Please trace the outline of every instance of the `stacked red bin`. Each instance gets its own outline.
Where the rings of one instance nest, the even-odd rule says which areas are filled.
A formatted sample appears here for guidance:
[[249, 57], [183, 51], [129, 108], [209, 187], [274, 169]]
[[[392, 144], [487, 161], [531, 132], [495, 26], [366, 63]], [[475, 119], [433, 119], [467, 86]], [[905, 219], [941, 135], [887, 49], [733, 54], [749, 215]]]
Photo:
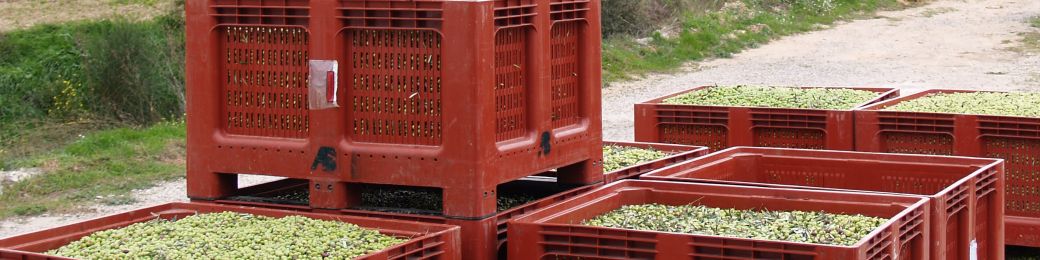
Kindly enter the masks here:
[[309, 180], [311, 207], [327, 209], [349, 208], [358, 202], [353, 183], [432, 187], [442, 190], [445, 216], [478, 220], [495, 214], [496, 185], [557, 168], [560, 183], [587, 184], [601, 182], [600, 57], [599, 0], [506, 0], [484, 1], [411, 0], [352, 0], [330, 1], [286, 0], [200, 0], [187, 2], [188, 65], [188, 195], [195, 200], [216, 200], [235, 193], [237, 174], [269, 175]]

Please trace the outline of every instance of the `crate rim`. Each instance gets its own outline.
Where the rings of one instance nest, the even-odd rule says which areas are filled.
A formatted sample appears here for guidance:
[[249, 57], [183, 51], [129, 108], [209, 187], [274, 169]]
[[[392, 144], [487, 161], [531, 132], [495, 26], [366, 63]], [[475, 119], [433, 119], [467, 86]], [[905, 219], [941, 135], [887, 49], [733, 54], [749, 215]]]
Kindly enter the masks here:
[[[646, 234], [666, 234], [701, 237], [723, 237], [727, 239], [737, 239], [750, 242], [768, 241], [794, 244], [806, 246], [840, 248], [852, 249], [863, 246], [869, 238], [873, 238], [883, 231], [888, 229], [916, 209], [923, 209], [927, 211], [930, 198], [897, 194], [859, 193], [854, 192], [827, 190], [811, 190], [765, 187], [754, 187], [735, 185], [708, 183], [674, 182], [651, 180], [623, 180], [597, 187], [582, 194], [560, 201], [553, 205], [541, 208], [528, 214], [511, 219], [509, 223], [536, 223], [543, 226], [577, 228], [587, 228], [606, 229], [610, 231], [635, 232]], [[852, 245], [833, 245], [797, 242], [780, 240], [756, 239], [683, 233], [616, 228], [590, 226], [571, 223], [554, 223], [549, 221], [570, 212], [558, 212], [534, 219], [528, 220], [543, 211], [547, 212], [573, 201], [589, 196], [594, 193], [611, 189], [619, 191], [627, 189], [632, 189], [631, 185], [643, 184], [664, 183], [678, 185], [731, 187], [735, 188], [775, 190], [782, 191], [803, 191], [811, 193], [852, 194], [899, 198], [916, 201], [911, 204], [908, 204], [905, 209], [888, 218], [885, 222]], [[606, 199], [603, 197], [597, 197], [569, 208], [572, 209], [583, 208]], [[617, 188], [613, 186], [622, 186]]]
[[855, 109], [857, 111], [891, 113], [907, 113], [933, 115], [956, 116], [978, 116], [1019, 119], [1036, 120], [1040, 120], [1040, 117], [1029, 117], [1019, 116], [999, 115], [978, 114], [956, 113], [925, 112], [907, 111], [902, 111], [882, 110], [888, 107], [904, 102], [924, 97], [933, 94], [975, 93], [1032, 93], [1034, 92], [1014, 91], [1002, 91], [980, 90], [954, 89], [929, 89], [909, 95], [906, 95], [891, 99], [875, 103]]
[[[877, 103], [886, 101], [885, 96], [895, 95], [898, 99], [900, 90], [899, 88], [889, 87], [846, 86], [780, 86], [758, 85], [719, 85], [704, 85], [676, 92], [637, 103], [635, 105], [660, 105], [677, 106], [694, 107], [717, 108], [723, 109], [728, 108], [765, 109], [774, 109], [795, 110], [812, 111], [843, 112], [854, 111]], [[752, 106], [729, 106], [707, 105], [669, 104], [662, 103], [664, 100], [676, 96], [713, 87], [719, 87], [722, 86], [753, 86], [782, 87], [808, 89], [817, 89], [821, 88], [830, 89], [848, 89], [870, 91], [879, 94], [868, 101], [858, 104], [851, 108], [845, 109], [819, 109], [797, 108], [758, 107]]]
[[[972, 176], [981, 176], [989, 169], [1003, 165], [1005, 160], [998, 158], [985, 158], [958, 156], [910, 154], [900, 154], [865, 152], [828, 150], [795, 149], [791, 148], [759, 147], [737, 146], [725, 149], [703, 156], [657, 169], [640, 175], [639, 180], [671, 181], [746, 186], [783, 188], [790, 189], [805, 189], [847, 192], [912, 196], [929, 198], [937, 194], [946, 193], [970, 181]], [[818, 187], [812, 186], [734, 181], [655, 175], [670, 170], [681, 167], [688, 163], [704, 160], [719, 159], [713, 157], [745, 154], [756, 155], [755, 151], [793, 151], [797, 153], [819, 153], [873, 155], [888, 157], [907, 157], [906, 162], [912, 162], [909, 158], [922, 158], [927, 157], [953, 159], [967, 161], [977, 161], [983, 164], [977, 169], [954, 182], [934, 194], [918, 194], [864, 190]]]

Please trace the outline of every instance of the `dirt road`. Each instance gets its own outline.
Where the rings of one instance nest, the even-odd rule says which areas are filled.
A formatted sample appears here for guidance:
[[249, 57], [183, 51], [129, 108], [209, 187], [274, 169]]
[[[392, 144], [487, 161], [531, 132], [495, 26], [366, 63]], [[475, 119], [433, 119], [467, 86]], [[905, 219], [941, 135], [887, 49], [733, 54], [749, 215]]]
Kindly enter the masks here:
[[688, 66], [683, 73], [664, 75], [651, 75], [642, 80], [612, 84], [603, 91], [604, 138], [608, 140], [632, 140], [633, 104], [700, 85], [753, 84], [819, 86], [874, 86], [897, 87], [912, 91], [924, 88], [947, 88], [1013, 90], [1040, 90], [1040, 54], [1013, 50], [1021, 44], [1020, 32], [1037, 31], [1028, 24], [1029, 19], [1040, 15], [1040, 1], [1024, 0], [951, 0], [935, 2], [925, 6], [898, 11], [879, 13], [875, 19], [859, 20], [833, 26], [829, 29], [784, 38], [760, 47], [735, 55], [730, 59], [719, 59]]
[[[785, 38], [727, 59], [708, 61], [689, 66], [683, 72], [667, 75], [652, 75], [640, 80], [613, 84], [604, 90], [605, 138], [611, 140], [632, 140], [632, 104], [658, 96], [700, 85], [713, 84], [728, 84], [892, 86], [909, 89], [933, 87], [999, 89], [1003, 90], [1040, 89], [1040, 55], [1008, 49], [1018, 46], [1021, 37], [1017, 33], [1035, 30], [1027, 25], [1028, 18], [1040, 15], [1040, 1], [1026, 0], [950, 0], [937, 2], [926, 6], [893, 12], [883, 12], [874, 19], [852, 21], [829, 29]], [[13, 219], [0, 222], [0, 237], [69, 223], [75, 221], [168, 201], [185, 200], [183, 181], [162, 184], [152, 189], [136, 192], [138, 202], [129, 205], [96, 207], [93, 211], [80, 214]]]

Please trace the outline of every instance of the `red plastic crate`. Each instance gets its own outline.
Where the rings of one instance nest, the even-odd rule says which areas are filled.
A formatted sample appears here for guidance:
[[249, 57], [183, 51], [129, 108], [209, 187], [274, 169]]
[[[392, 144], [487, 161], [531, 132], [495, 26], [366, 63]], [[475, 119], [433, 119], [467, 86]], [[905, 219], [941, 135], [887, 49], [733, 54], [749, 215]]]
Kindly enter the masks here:
[[1004, 159], [1006, 168], [1005, 243], [1013, 245], [1040, 247], [1040, 171], [1040, 118], [933, 113], [882, 111], [886, 107], [935, 93], [950, 93], [973, 92], [962, 90], [930, 90], [866, 107], [856, 112], [857, 131], [856, 138], [858, 151], [873, 152], [929, 154], [997, 158]]
[[[654, 142], [706, 146], [716, 151], [735, 146], [751, 146], [793, 148], [839, 150], [854, 150], [853, 136], [854, 126], [852, 109], [845, 110], [797, 109], [782, 108], [676, 105], [663, 103], [665, 99], [711, 87], [703, 86], [635, 104], [635, 141]], [[898, 90], [893, 88], [844, 87], [850, 89], [878, 92], [877, 98], [856, 107], [868, 105], [898, 96]]]
[[632, 147], [646, 149], [653, 149], [664, 152], [669, 153], [666, 157], [656, 160], [616, 170], [611, 172], [605, 173], [604, 180], [605, 183], [611, 183], [619, 180], [636, 178], [641, 174], [670, 165], [676, 163], [707, 155], [710, 150], [706, 147], [669, 144], [637, 142], [604, 141], [604, 146], [611, 146]]
[[[235, 192], [236, 174], [270, 175], [310, 180], [317, 188], [311, 203], [315, 207], [331, 209], [348, 208], [353, 201], [348, 183], [361, 183], [433, 187], [445, 189], [445, 214], [460, 217], [485, 217], [495, 213], [493, 193], [496, 185], [556, 168], [564, 181], [583, 184], [601, 182], [600, 57], [600, 2], [593, 0], [352, 0], [330, 1], [290, 0], [188, 0], [186, 6], [187, 59], [188, 183], [188, 195], [194, 199], [214, 200]], [[324, 74], [310, 75], [312, 60], [335, 60], [341, 69]], [[310, 109], [310, 99], [336, 98], [340, 107], [329, 109]], [[333, 87], [310, 89], [311, 83], [320, 84], [334, 82]], [[313, 98], [311, 90], [326, 96]]]
[[[693, 183], [626, 180], [610, 184], [510, 221], [509, 228], [509, 259], [782, 259], [930, 259], [927, 245], [929, 220], [928, 199], [924, 198], [898, 195], [770, 188]], [[890, 219], [886, 223], [853, 246], [837, 246], [779, 241], [774, 241], [586, 226], [578, 223], [624, 206], [647, 203], [674, 205], [702, 205], [722, 208], [815, 211], [849, 214], [860, 214]]]
[[442, 259], [446, 260], [459, 259], [461, 254], [459, 228], [453, 226], [394, 220], [346, 216], [331, 214], [311, 213], [229, 205], [220, 205], [208, 203], [170, 203], [112, 215], [55, 228], [0, 239], [0, 259], [69, 259], [61, 257], [49, 256], [40, 253], [62, 246], [98, 231], [125, 227], [133, 224], [158, 218], [173, 219], [201, 213], [237, 212], [274, 217], [281, 217], [296, 215], [317, 219], [345, 222], [372, 229], [376, 229], [384, 234], [411, 239], [405, 243], [363, 256], [357, 259]]
[[[433, 215], [410, 214], [357, 209], [347, 209], [336, 211], [327, 211], [330, 213], [384, 219], [391, 219], [440, 224], [453, 225], [461, 227], [462, 240], [462, 259], [477, 260], [505, 259], [507, 236], [506, 222], [511, 219], [575, 196], [593, 189], [599, 185], [591, 185], [563, 190], [551, 195], [507, 210], [501, 211], [490, 217], [482, 219], [462, 219]], [[266, 197], [270, 194], [277, 194], [287, 191], [301, 188], [306, 189], [307, 182], [288, 179], [257, 185], [243, 189], [242, 197]], [[237, 198], [241, 200], [218, 200], [213, 203], [237, 205], [247, 205], [260, 207], [284, 209], [298, 211], [316, 211], [306, 205], [300, 205], [286, 204], [286, 201], [254, 200]], [[554, 189], [551, 182], [522, 180], [514, 182], [517, 186], [510, 188], [517, 190], [539, 190]]]
[[[990, 159], [938, 156], [904, 155], [767, 148], [736, 147], [668, 167], [642, 175], [640, 179], [669, 181], [713, 183], [765, 187], [879, 192], [923, 195], [931, 199], [931, 256], [935, 259], [1004, 259], [1003, 195], [1004, 185], [1004, 165], [1000, 159]], [[971, 245], [974, 241], [977, 245], [977, 257], [971, 257]]]

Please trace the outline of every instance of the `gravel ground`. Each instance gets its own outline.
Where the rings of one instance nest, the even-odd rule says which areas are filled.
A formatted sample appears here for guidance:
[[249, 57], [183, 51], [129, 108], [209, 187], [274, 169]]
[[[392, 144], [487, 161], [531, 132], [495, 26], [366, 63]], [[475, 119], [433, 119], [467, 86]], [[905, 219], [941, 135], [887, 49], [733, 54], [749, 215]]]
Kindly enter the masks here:
[[[730, 84], [804, 85], [811, 86], [881, 86], [898, 87], [910, 91], [933, 87], [1008, 90], [1040, 90], [1040, 55], [1014, 52], [1006, 49], [1016, 46], [1020, 37], [1017, 33], [1031, 30], [1026, 23], [1029, 17], [1040, 15], [1040, 1], [1024, 0], [952, 0], [936, 2], [926, 6], [899, 11], [880, 13], [875, 19], [859, 20], [833, 26], [829, 29], [785, 38], [727, 59], [713, 60], [691, 65], [674, 74], [650, 75], [640, 80], [613, 84], [603, 91], [605, 135], [608, 140], [632, 140], [632, 104], [699, 85]], [[154, 188], [133, 192], [137, 202], [118, 206], [98, 206], [84, 213], [10, 219], [0, 222], [0, 237], [67, 224], [72, 222], [171, 201], [186, 201], [182, 180], [161, 184]], [[243, 178], [242, 183], [257, 183], [273, 180], [269, 177]]]
[[1030, 17], [1040, 16], [1040, 1], [1026, 0], [952, 0], [937, 2], [921, 7], [878, 14], [875, 19], [859, 20], [837, 25], [830, 29], [784, 38], [755, 49], [734, 55], [731, 59], [718, 59], [688, 66], [680, 73], [665, 75], [650, 75], [640, 80], [612, 84], [603, 91], [603, 105], [604, 137], [609, 140], [633, 140], [633, 104], [701, 85], [752, 84], [818, 86], [866, 86], [897, 87], [908, 93], [925, 88], [944, 88], [1006, 90], [1040, 90], [1040, 55], [1007, 50], [1020, 44], [1019, 33], [1034, 30], [1026, 23]]
[[[183, 202], [188, 201], [186, 194], [186, 182], [182, 180], [161, 183], [154, 187], [147, 189], [132, 191], [135, 202], [123, 205], [107, 205], [99, 204], [88, 210], [72, 214], [45, 214], [33, 217], [8, 219], [0, 222], [0, 238], [37, 230], [65, 225], [80, 221], [151, 206], [172, 202]], [[245, 175], [239, 179], [239, 186], [249, 186], [261, 183], [277, 180], [282, 178], [263, 176]]]

